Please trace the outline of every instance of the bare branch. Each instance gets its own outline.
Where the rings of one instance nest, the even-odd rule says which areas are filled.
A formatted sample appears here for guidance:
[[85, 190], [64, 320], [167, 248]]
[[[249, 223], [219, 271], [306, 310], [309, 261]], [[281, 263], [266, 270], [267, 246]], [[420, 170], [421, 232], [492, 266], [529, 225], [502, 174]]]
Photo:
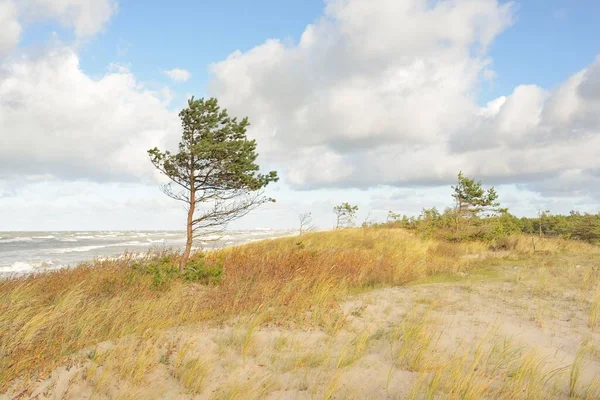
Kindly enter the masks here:
[[302, 235], [302, 234], [315, 229], [314, 225], [313, 224], [312, 216], [311, 212], [303, 212], [299, 214], [299, 220], [300, 224], [299, 229], [299, 234]]

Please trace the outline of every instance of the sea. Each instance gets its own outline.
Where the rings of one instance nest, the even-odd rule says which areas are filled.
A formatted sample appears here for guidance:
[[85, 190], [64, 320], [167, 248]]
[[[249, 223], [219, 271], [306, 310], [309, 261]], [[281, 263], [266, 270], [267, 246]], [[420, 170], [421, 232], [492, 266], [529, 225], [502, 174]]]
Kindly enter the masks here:
[[[182, 250], [185, 245], [185, 232], [181, 231], [73, 231], [35, 232], [0, 232], [0, 278], [15, 275], [23, 275], [69, 267], [88, 260], [116, 258], [126, 253], [143, 254], [151, 250], [162, 250], [167, 249]], [[208, 250], [266, 239], [292, 235], [292, 230], [254, 229], [250, 230], [227, 231], [222, 234], [205, 237], [194, 242], [194, 247]]]

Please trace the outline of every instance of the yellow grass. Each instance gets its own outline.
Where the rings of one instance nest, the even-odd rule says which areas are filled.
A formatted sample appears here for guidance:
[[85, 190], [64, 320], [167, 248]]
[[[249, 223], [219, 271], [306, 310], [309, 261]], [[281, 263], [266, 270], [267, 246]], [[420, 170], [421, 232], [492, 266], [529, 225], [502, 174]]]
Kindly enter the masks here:
[[[334, 336], [344, 325], [347, 317], [338, 303], [349, 294], [392, 285], [402, 285], [438, 274], [454, 275], [479, 267], [499, 262], [499, 255], [489, 251], [483, 243], [448, 243], [430, 239], [425, 240], [399, 229], [349, 229], [333, 232], [322, 232], [255, 243], [208, 253], [205, 258], [209, 264], [220, 260], [225, 268], [222, 284], [210, 286], [186, 283], [176, 280], [159, 289], [153, 286], [150, 277], [130, 268], [132, 259], [87, 263], [74, 268], [26, 278], [0, 281], [0, 394], [11, 387], [27, 388], [31, 383], [43, 379], [53, 369], [86, 352], [93, 363], [86, 376], [100, 392], [109, 393], [108, 375], [139, 386], [162, 360], [176, 359], [173, 373], [190, 394], [202, 393], [205, 376], [210, 373], [210, 361], [201, 357], [189, 358], [185, 353], [177, 354], [161, 343], [166, 340], [162, 332], [169, 328], [200, 323], [210, 326], [218, 326], [236, 319], [245, 323], [232, 331], [231, 342], [245, 360], [253, 350], [255, 329], [267, 325], [295, 328], [317, 327]], [[428, 384], [436, 387], [448, 377], [435, 375], [438, 365], [433, 363], [430, 351], [435, 345], [435, 334], [424, 329], [428, 321], [425, 317], [413, 316], [389, 333], [393, 366], [434, 375]], [[373, 331], [366, 330], [357, 333], [334, 358], [335, 369], [350, 367], [366, 353]], [[258, 397], [270, 385], [270, 381], [249, 383], [232, 381], [217, 395], [230, 399], [248, 388]], [[536, 243], [536, 249], [552, 253], [572, 251], [589, 251], [589, 245], [559, 240], [546, 240]], [[511, 257], [535, 257], [528, 237], [517, 237]], [[297, 366], [310, 368], [325, 364], [325, 356], [308, 354], [293, 361]], [[338, 389], [340, 377], [337, 372], [329, 377], [325, 397], [331, 397]], [[590, 306], [590, 325], [597, 325], [597, 299]], [[581, 285], [592, 285], [599, 281], [596, 275], [582, 279]], [[108, 341], [113, 344], [107, 349], [97, 349], [95, 345]], [[484, 393], [488, 386], [477, 378], [477, 384], [485, 387], [472, 393]], [[448, 393], [471, 393], [460, 387]], [[284, 339], [274, 347], [285, 347]]]

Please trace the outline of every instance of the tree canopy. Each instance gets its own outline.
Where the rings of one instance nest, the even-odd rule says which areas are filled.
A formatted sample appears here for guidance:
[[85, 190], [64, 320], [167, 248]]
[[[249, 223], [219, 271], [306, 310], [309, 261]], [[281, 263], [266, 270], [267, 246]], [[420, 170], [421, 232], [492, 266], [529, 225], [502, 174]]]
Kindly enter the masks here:
[[[151, 162], [156, 168], [169, 178], [170, 182], [162, 186], [163, 191], [172, 198], [185, 203], [188, 211], [186, 248], [180, 266], [182, 270], [189, 255], [193, 239], [197, 236], [221, 232], [230, 222], [245, 215], [253, 209], [266, 202], [275, 200], [263, 195], [263, 190], [268, 184], [278, 180], [277, 174], [274, 170], [266, 174], [260, 174], [257, 162], [256, 141], [247, 139], [246, 133], [249, 122], [247, 118], [240, 120], [229, 116], [227, 110], [220, 108], [217, 99], [196, 99], [192, 97], [188, 102], [188, 106], [179, 113], [182, 126], [182, 136], [177, 154], [155, 148], [148, 151]], [[201, 214], [194, 215], [198, 207]]]
[[347, 201], [333, 208], [336, 218], [336, 229], [344, 227], [350, 227], [355, 225], [356, 212], [358, 211], [358, 206], [349, 204]]
[[486, 213], [500, 211], [498, 202], [496, 202], [498, 196], [494, 187], [489, 188], [487, 191], [483, 189], [481, 181], [477, 181], [471, 178], [465, 177], [461, 171], [458, 175], [458, 181], [456, 186], [451, 186], [454, 192], [452, 196], [455, 200], [456, 206], [456, 211], [459, 216], [478, 216], [482, 213]]

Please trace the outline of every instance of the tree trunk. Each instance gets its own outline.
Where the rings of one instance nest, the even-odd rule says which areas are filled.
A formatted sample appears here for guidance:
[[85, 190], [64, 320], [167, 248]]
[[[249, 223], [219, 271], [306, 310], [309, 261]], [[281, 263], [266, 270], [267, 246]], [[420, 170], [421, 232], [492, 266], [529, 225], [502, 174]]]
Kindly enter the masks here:
[[194, 210], [195, 210], [195, 197], [192, 191], [192, 200], [190, 203], [188, 212], [187, 223], [187, 237], [185, 250], [180, 260], [179, 267], [179, 271], [182, 272], [184, 270], [190, 255], [193, 242], [193, 226], [192, 226]]
[[457, 205], [455, 209], [455, 213], [454, 217], [455, 221], [455, 234], [458, 235], [459, 231], [459, 226], [462, 208], [462, 203], [460, 199], [457, 199]]
[[191, 252], [191, 248], [193, 243], [193, 219], [195, 208], [196, 201], [195, 196], [196, 192], [195, 183], [196, 178], [194, 172], [194, 159], [191, 155], [189, 162], [189, 180], [190, 188], [189, 207], [188, 212], [186, 229], [187, 235], [186, 246], [183, 254], [180, 260], [179, 267], [179, 273], [183, 272], [185, 268]]

